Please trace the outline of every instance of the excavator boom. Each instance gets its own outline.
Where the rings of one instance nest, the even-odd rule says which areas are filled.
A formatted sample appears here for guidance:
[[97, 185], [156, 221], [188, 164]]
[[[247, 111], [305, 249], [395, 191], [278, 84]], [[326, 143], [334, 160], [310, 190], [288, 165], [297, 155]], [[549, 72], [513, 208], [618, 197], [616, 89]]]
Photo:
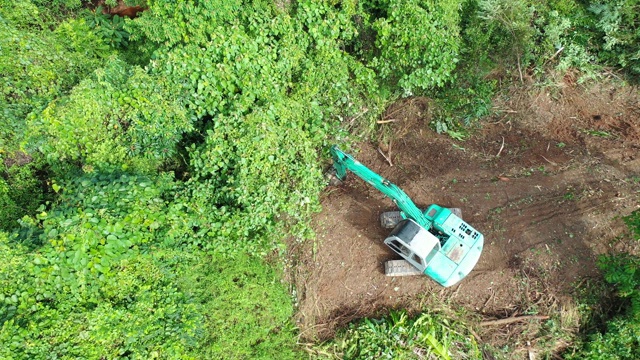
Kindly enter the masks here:
[[405, 217], [411, 218], [423, 227], [428, 229], [431, 225], [431, 223], [419, 208], [413, 202], [407, 194], [397, 186], [365, 166], [348, 154], [343, 152], [334, 145], [330, 149], [334, 162], [334, 166], [337, 176], [340, 180], [344, 180], [348, 170], [349, 170], [377, 189], [392, 200], [405, 215]]

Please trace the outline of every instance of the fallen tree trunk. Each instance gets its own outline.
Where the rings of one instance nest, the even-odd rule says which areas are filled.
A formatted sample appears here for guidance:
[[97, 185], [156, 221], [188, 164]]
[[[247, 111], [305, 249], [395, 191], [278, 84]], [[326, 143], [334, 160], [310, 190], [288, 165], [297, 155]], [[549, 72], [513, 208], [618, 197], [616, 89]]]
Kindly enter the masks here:
[[102, 7], [102, 13], [106, 15], [115, 15], [123, 17], [128, 17], [132, 19], [138, 16], [139, 13], [146, 10], [148, 6], [135, 5], [137, 6], [130, 6], [126, 4], [124, 0], [118, 0], [117, 5], [112, 7], [106, 4], [105, 0], [100, 0], [92, 2], [95, 8]]
[[521, 321], [534, 319], [539, 320], [545, 320], [549, 319], [549, 316], [539, 315], [525, 315], [523, 316], [511, 317], [503, 319], [484, 321], [480, 323], [480, 326], [486, 326], [503, 325]]

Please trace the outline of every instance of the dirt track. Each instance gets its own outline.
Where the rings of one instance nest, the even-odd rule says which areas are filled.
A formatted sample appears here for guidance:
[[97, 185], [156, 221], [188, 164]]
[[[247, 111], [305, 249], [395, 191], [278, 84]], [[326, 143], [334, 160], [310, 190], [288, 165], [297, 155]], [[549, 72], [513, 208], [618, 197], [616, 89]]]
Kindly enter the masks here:
[[[532, 302], [544, 293], [557, 299], [569, 297], [578, 282], [597, 275], [595, 261], [625, 229], [619, 216], [627, 215], [640, 205], [640, 110], [637, 89], [610, 87], [587, 89], [564, 87], [553, 97], [544, 91], [511, 94], [509, 99], [496, 102], [497, 113], [466, 141], [457, 141], [428, 130], [428, 101], [424, 99], [406, 100], [389, 109], [399, 121], [388, 125], [397, 136], [391, 146], [392, 167], [378, 151], [379, 145], [388, 152], [388, 144], [362, 144], [356, 158], [403, 189], [421, 207], [434, 203], [463, 209], [463, 218], [486, 235], [484, 252], [474, 271], [457, 286], [445, 290], [426, 277], [389, 278], [384, 275], [384, 261], [397, 258], [382, 242], [388, 231], [380, 227], [378, 217], [382, 211], [394, 209], [391, 201], [353, 175], [340, 187], [328, 187], [322, 201], [324, 210], [315, 219], [318, 236], [315, 244], [291, 248], [296, 265], [294, 276], [299, 298], [298, 320], [304, 337], [322, 339], [332, 335], [336, 327], [363, 316], [375, 316], [378, 312], [391, 308], [417, 309], [432, 294], [485, 316], [508, 316], [521, 314], [523, 298]], [[523, 286], [523, 276], [544, 279], [537, 287]]]

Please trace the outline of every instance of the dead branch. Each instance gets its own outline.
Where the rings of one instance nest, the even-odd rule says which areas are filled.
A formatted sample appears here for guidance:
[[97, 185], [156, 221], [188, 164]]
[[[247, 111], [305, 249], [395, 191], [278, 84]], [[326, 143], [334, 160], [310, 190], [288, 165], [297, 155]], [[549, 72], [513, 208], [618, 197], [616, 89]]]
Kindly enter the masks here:
[[549, 319], [549, 316], [541, 315], [525, 315], [523, 316], [511, 317], [503, 319], [484, 321], [480, 323], [480, 326], [492, 326], [497, 325], [495, 326], [510, 324], [516, 322], [527, 320], [534, 320], [532, 319], [541, 320], [545, 320]]
[[379, 120], [375, 122], [378, 124], [382, 124], [394, 122], [399, 121], [396, 119], [391, 119], [387, 120]]
[[495, 294], [493, 290], [491, 290], [491, 293], [489, 297], [485, 302], [481, 308], [480, 311], [483, 312], [486, 307], [491, 300], [493, 299], [494, 295]]
[[408, 101], [405, 102], [389, 113], [384, 116], [384, 118], [388, 118], [395, 114], [401, 110], [405, 109], [407, 107], [411, 106], [414, 101], [415, 101], [415, 98], [413, 98]]
[[366, 114], [369, 110], [368, 108], [364, 108], [364, 111], [360, 113], [354, 117], [350, 120], [350, 124], [351, 124], [357, 119]]
[[482, 339], [481, 338], [472, 328], [469, 328], [470, 333], [475, 337], [477, 343], [480, 343]]
[[499, 157], [503, 149], [504, 149], [505, 141], [504, 137], [502, 137], [502, 144], [500, 148], [498, 153], [497, 153], [496, 157]]
[[517, 62], [520, 79], [520, 82], [523, 83], [523, 78], [520, 62], [520, 57], [518, 54], [517, 58]]
[[393, 164], [390, 158], [390, 155], [389, 157], [383, 153], [383, 152], [380, 148], [379, 146], [377, 149], [378, 151], [385, 159], [389, 164], [391, 166], [393, 166]]
[[558, 51], [545, 62], [546, 63], [552, 60], [564, 50], [564, 46], [562, 46]]
[[558, 164], [554, 162], [549, 160], [545, 157], [541, 155], [541, 157], [552, 165], [555, 166], [559, 165]]

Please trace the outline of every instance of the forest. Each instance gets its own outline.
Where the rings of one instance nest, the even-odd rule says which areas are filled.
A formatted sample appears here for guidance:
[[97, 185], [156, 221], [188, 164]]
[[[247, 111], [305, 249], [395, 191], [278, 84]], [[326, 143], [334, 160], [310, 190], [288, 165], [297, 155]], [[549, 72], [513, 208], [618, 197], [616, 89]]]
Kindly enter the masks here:
[[[429, 118], [409, 130], [479, 153], [471, 145], [500, 109], [496, 104], [514, 89], [555, 91], [558, 82], [571, 82], [576, 89], [606, 83], [637, 100], [637, 80], [640, 73], [640, 0], [149, 0], [0, 0], [0, 359], [292, 359], [311, 358], [380, 359], [496, 359], [525, 358], [515, 342], [499, 344], [480, 334], [479, 313], [454, 302], [412, 310], [400, 303], [367, 313], [355, 312], [325, 336], [300, 330], [301, 288], [292, 278], [299, 248], [311, 248], [315, 258], [325, 232], [317, 219], [327, 212], [329, 149], [335, 143], [357, 154], [369, 144], [400, 144], [399, 122], [389, 116], [403, 104], [427, 103]], [[579, 310], [579, 325], [570, 331], [544, 333], [546, 338], [563, 339], [562, 347], [540, 342], [535, 358], [598, 359], [637, 359], [640, 346], [640, 251], [639, 166], [628, 171], [629, 193], [615, 195], [633, 202], [609, 220], [624, 227], [614, 238], [622, 244], [596, 254], [597, 274], [573, 287], [591, 284], [573, 300]], [[578, 132], [597, 140], [632, 144], [614, 134], [615, 130], [595, 128]], [[625, 132], [640, 128], [640, 102], [634, 103]], [[564, 189], [562, 201], [576, 201], [577, 191]], [[561, 152], [574, 145], [557, 140], [552, 150]], [[509, 155], [504, 136], [497, 157]], [[545, 155], [547, 167], [561, 161]]]

